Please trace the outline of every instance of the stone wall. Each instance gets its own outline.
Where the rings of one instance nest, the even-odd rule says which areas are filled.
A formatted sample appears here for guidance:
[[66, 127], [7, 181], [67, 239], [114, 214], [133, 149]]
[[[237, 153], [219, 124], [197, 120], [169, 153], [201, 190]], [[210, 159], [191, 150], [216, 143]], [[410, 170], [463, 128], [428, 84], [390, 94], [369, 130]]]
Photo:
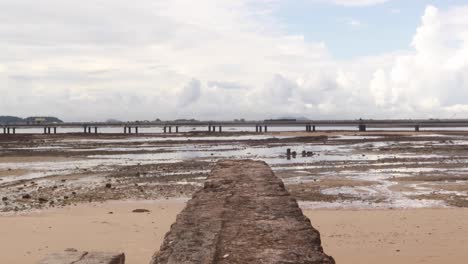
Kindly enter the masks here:
[[151, 264], [189, 264], [201, 263], [208, 264], [215, 263], [246, 264], [250, 263], [261, 264], [287, 263], [308, 264], [330, 264], [335, 263], [332, 257], [328, 256], [323, 252], [319, 232], [313, 228], [308, 218], [304, 216], [296, 201], [286, 190], [281, 180], [277, 178], [267, 164], [259, 161], [242, 160], [240, 161], [220, 161], [208, 178], [203, 189], [197, 192], [178, 216], [176, 222], [167, 234], [159, 252], [154, 255]]

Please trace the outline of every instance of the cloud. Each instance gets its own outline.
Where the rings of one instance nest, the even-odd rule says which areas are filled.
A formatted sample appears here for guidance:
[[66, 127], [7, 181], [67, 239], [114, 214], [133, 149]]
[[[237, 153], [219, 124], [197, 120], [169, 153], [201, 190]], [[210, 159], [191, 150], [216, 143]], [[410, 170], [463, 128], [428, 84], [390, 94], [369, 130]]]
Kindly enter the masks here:
[[[326, 43], [308, 41], [300, 34], [289, 34], [269, 11], [274, 1], [254, 0], [202, 0], [198, 1], [178, 0], [141, 0], [136, 3], [120, 0], [72, 0], [14, 1], [0, 0], [0, 89], [0, 114], [27, 116], [34, 114], [55, 115], [67, 120], [104, 120], [111, 117], [127, 120], [135, 119], [174, 118], [222, 119], [243, 118], [259, 119], [283, 116], [305, 116], [311, 118], [369, 118], [463, 117], [468, 111], [468, 6], [462, 6], [441, 10], [431, 6], [427, 7], [408, 50], [342, 61], [334, 58], [327, 48]], [[375, 4], [380, 1], [333, 1], [339, 4], [352, 5]]]
[[182, 91], [182, 92], [179, 97], [180, 99], [180, 106], [185, 107], [196, 102], [200, 97], [201, 95], [201, 82], [198, 80], [193, 79], [186, 85]]
[[358, 28], [364, 26], [364, 23], [359, 20], [355, 19], [349, 19], [348, 21], [347, 19], [347, 24], [352, 27], [354, 28]]
[[468, 29], [468, 19], [461, 16], [468, 14], [468, 7], [453, 8], [444, 13], [432, 6], [428, 6], [412, 42], [413, 52], [404, 56], [396, 56], [393, 63], [387, 70], [381, 69], [377, 70], [371, 83], [371, 91], [379, 105], [387, 105], [397, 109], [403, 103], [420, 115], [425, 116], [445, 114], [445, 118], [451, 115], [451, 111], [464, 109], [460, 105], [468, 105], [468, 92], [466, 88], [468, 84]]
[[217, 88], [222, 89], [248, 89], [248, 86], [238, 83], [234, 82], [224, 81], [209, 81], [207, 84], [208, 86]]
[[338, 5], [349, 6], [367, 6], [380, 4], [390, 1], [388, 0], [326, 0]]

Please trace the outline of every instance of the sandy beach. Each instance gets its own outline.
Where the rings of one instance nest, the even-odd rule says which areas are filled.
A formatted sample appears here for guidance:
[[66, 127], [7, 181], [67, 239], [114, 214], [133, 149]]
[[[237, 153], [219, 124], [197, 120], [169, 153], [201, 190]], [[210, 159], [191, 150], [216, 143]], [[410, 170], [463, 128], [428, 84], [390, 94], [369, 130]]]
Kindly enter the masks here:
[[[184, 208], [186, 200], [173, 200], [143, 201], [122, 201], [80, 205], [58, 209], [49, 209], [38, 212], [15, 214], [3, 214], [0, 218], [0, 248], [2, 248], [1, 263], [18, 264], [34, 263], [48, 253], [60, 251], [70, 248], [84, 250], [121, 251], [126, 253], [128, 263], [137, 264], [147, 264], [153, 253], [158, 250], [165, 234], [175, 220], [178, 213]], [[304, 212], [311, 220], [313, 225], [320, 231], [325, 252], [333, 256], [338, 263], [349, 264], [374, 263], [435, 263], [460, 263], [460, 259], [467, 259], [468, 253], [465, 249], [468, 239], [468, 209], [457, 208], [455, 209], [409, 209], [387, 210], [305, 210]], [[132, 213], [133, 209], [149, 209], [150, 213]]]

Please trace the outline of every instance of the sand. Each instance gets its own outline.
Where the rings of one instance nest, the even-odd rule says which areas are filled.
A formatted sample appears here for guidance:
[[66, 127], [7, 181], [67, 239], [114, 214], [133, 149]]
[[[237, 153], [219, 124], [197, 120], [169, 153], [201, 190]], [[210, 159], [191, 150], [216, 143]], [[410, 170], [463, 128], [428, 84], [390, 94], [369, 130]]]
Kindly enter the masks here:
[[454, 209], [424, 209], [372, 210], [330, 210], [306, 211], [305, 213], [311, 220], [314, 226], [320, 231], [325, 252], [333, 256], [338, 263], [351, 264], [377, 263], [384, 264], [413, 264], [417, 263], [438, 264], [461, 263], [468, 258], [468, 209], [456, 208]]
[[[35, 263], [48, 253], [62, 251], [68, 248], [73, 248], [85, 251], [89, 250], [100, 251], [125, 252], [127, 257], [127, 263], [133, 264], [148, 263], [152, 255], [159, 247], [171, 225], [175, 220], [178, 213], [184, 208], [185, 204], [184, 200], [169, 200], [171, 201], [115, 202], [108, 202], [101, 204], [84, 204], [73, 207], [45, 210], [41, 212], [18, 215], [0, 216], [0, 263], [17, 264], [28, 264]], [[135, 209], [149, 209], [151, 213], [131, 213]]]
[[[40, 212], [0, 215], [0, 263], [17, 264], [34, 263], [46, 254], [70, 248], [85, 250], [124, 251], [127, 256], [127, 264], [147, 264], [154, 251], [158, 249], [166, 233], [185, 204], [185, 200], [161, 200], [157, 201], [108, 202], [100, 204], [85, 204], [72, 207], [45, 210]], [[304, 213], [311, 219], [314, 226], [320, 231], [325, 252], [333, 256], [338, 263], [351, 264], [376, 263], [386, 264], [423, 263], [460, 263], [460, 260], [468, 259], [468, 235], [468, 209], [450, 209], [368, 210], [308, 210]], [[151, 213], [131, 213], [136, 208], [150, 209]]]

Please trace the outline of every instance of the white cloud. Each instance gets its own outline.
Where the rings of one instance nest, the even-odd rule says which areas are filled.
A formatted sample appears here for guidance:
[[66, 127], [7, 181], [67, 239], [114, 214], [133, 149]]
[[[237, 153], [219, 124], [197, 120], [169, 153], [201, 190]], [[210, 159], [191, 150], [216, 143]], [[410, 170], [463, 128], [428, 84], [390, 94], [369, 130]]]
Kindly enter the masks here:
[[359, 20], [355, 19], [348, 19], [347, 22], [348, 25], [354, 28], [358, 28], [364, 26], [364, 23]]
[[[289, 35], [271, 16], [269, 0], [199, 0], [143, 0], [133, 3], [122, 0], [72, 0], [14, 1], [0, 0], [0, 90], [0, 114], [27, 115], [40, 114], [55, 115], [70, 120], [102, 120], [112, 117], [127, 119], [186, 118], [191, 117], [203, 119], [262, 118], [297, 115], [312, 118], [348, 118], [450, 117], [454, 115], [461, 117], [468, 113], [468, 7], [455, 7], [448, 10], [439, 10], [431, 5], [427, 8], [411, 44], [411, 50], [339, 62], [330, 55], [325, 44], [309, 42], [301, 35]], [[379, 1], [334, 1], [346, 5], [371, 4]]]
[[180, 100], [180, 106], [185, 107], [191, 104], [194, 104], [200, 98], [201, 94], [201, 84], [199, 80], [192, 79], [184, 88], [179, 96]]
[[390, 0], [326, 0], [338, 5], [349, 6], [366, 6], [380, 4], [388, 1]]

